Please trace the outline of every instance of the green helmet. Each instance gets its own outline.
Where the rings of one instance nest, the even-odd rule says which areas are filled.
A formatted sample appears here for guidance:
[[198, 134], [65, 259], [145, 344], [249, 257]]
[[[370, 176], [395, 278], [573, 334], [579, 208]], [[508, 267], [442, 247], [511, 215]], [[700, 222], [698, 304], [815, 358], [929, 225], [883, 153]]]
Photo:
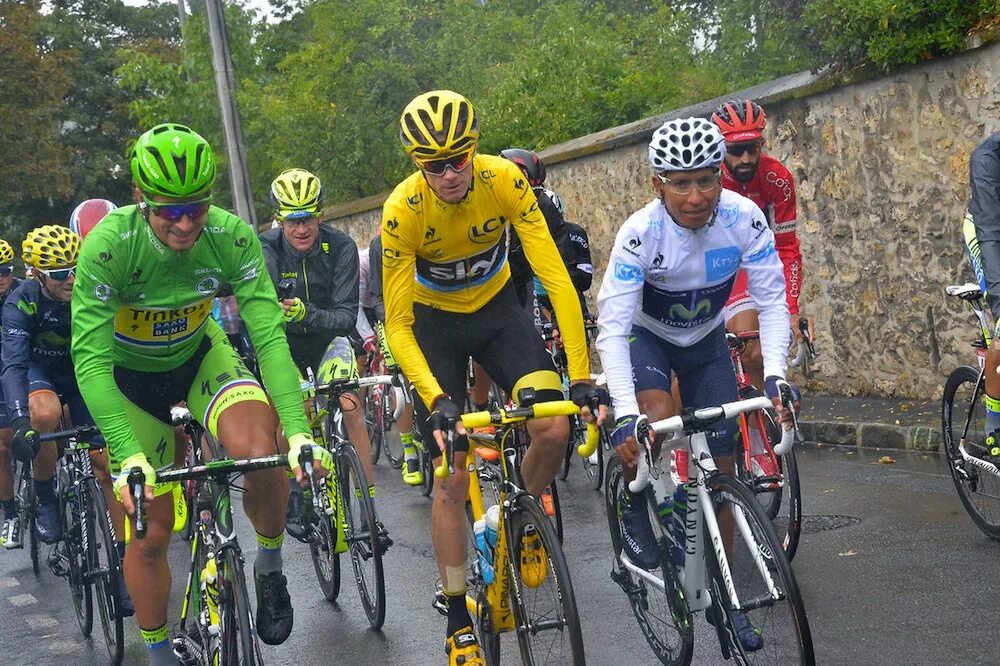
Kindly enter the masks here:
[[186, 126], [172, 123], [166, 123], [155, 126], [140, 136], [133, 147], [130, 159], [130, 166], [134, 182], [143, 193], [178, 198], [189, 198], [210, 193], [216, 174], [216, 164], [212, 148], [204, 138]]

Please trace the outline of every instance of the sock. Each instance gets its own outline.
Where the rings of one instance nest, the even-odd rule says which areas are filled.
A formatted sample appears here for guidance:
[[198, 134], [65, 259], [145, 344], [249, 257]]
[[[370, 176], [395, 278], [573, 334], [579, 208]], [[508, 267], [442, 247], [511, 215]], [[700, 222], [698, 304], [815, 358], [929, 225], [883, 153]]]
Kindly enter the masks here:
[[373, 509], [376, 509], [376, 488], [374, 484], [368, 486], [368, 493], [370, 498], [372, 502]]
[[281, 572], [283, 565], [281, 550], [284, 537], [284, 531], [275, 537], [267, 537], [258, 533], [256, 535], [258, 546], [258, 552], [254, 567], [256, 574], [261, 575], [274, 572]]
[[55, 501], [55, 475], [46, 480], [36, 480], [35, 484], [37, 497], [41, 501], [45, 503], [50, 503]]
[[408, 459], [416, 457], [416, 450], [413, 444], [413, 437], [411, 432], [400, 434], [400, 438], [404, 453], [404, 457]]
[[171, 666], [176, 665], [177, 661], [170, 648], [168, 640], [168, 633], [167, 626], [165, 625], [153, 630], [140, 629], [141, 636], [148, 649], [148, 663], [152, 666]]
[[17, 512], [17, 508], [15, 499], [11, 498], [10, 500], [4, 500], [1, 502], [4, 514], [5, 519], [9, 519], [14, 518]]
[[115, 545], [119, 558], [119, 559], [123, 566], [125, 556], [126, 544], [123, 542], [116, 542]]
[[1000, 428], [1000, 399], [995, 398], [987, 394], [984, 394], [984, 401], [986, 409], [986, 422], [985, 429], [987, 435]]
[[446, 592], [445, 595], [448, 601], [447, 631], [447, 635], [450, 636], [463, 628], [472, 626], [472, 621], [465, 603], [465, 590], [455, 595], [450, 594]]

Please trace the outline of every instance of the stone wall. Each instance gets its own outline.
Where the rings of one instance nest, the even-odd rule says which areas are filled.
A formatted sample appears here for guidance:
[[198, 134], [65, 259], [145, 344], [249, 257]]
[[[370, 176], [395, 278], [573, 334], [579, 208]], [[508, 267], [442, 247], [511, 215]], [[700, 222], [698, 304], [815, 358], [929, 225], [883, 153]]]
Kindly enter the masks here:
[[[945, 300], [944, 286], [973, 279], [961, 242], [961, 221], [968, 196], [968, 154], [983, 137], [1000, 129], [1000, 44], [994, 43], [961, 54], [878, 77], [867, 74], [825, 78], [803, 73], [732, 95], [753, 97], [764, 105], [768, 113], [767, 150], [787, 165], [797, 179], [800, 235], [804, 260], [803, 311], [815, 317], [819, 358], [806, 385], [812, 390], [845, 395], [878, 395], [931, 399], [940, 397], [943, 380], [956, 364], [975, 362], [968, 343], [974, 336], [973, 320], [961, 303]], [[611, 244], [620, 223], [652, 197], [645, 144], [653, 128], [671, 117], [707, 114], [717, 104], [715, 100], [578, 139], [542, 151], [549, 173], [547, 184], [562, 196], [570, 218], [586, 226], [591, 238], [596, 276], [602, 276]], [[328, 211], [361, 242], [367, 243], [379, 218], [381, 195]]]

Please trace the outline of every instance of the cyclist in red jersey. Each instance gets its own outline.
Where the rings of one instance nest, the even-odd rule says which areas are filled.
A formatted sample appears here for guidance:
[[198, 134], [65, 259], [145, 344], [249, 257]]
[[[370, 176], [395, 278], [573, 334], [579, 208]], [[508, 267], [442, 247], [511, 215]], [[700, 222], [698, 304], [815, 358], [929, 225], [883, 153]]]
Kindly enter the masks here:
[[[790, 326], [798, 343], [802, 335], [798, 328], [799, 308], [798, 304], [803, 274], [800, 243], [796, 233], [796, 196], [793, 176], [781, 162], [762, 151], [766, 116], [762, 107], [749, 99], [726, 101], [711, 116], [722, 132], [727, 144], [727, 152], [722, 169], [722, 186], [749, 198], [760, 207], [774, 232], [776, 249], [784, 268], [787, 304], [791, 319]], [[734, 332], [759, 329], [757, 312], [748, 292], [746, 274], [740, 271], [726, 306], [727, 329]], [[742, 358], [744, 366], [754, 385], [760, 387], [763, 383], [763, 362], [759, 342], [747, 344]]]

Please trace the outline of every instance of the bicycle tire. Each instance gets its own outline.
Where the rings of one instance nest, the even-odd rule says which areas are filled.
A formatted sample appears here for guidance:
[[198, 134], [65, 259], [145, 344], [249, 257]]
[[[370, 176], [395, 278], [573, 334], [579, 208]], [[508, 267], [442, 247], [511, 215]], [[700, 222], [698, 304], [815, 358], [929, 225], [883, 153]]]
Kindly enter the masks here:
[[592, 456], [582, 458], [582, 464], [591, 487], [600, 493], [604, 480], [604, 470], [605, 466], [604, 455], [604, 450], [609, 441], [609, 434], [605, 425], [599, 427], [599, 441], [598, 446]]
[[373, 465], [377, 464], [381, 455], [383, 432], [383, 412], [382, 400], [384, 396], [380, 386], [369, 387], [365, 394], [364, 407], [364, 416], [367, 432], [369, 437], [371, 461]]
[[571, 467], [572, 457], [575, 452], [575, 448], [576, 444], [575, 439], [572, 435], [575, 434], [575, 429], [572, 425], [572, 420], [570, 431], [571, 435], [567, 443], [562, 465], [560, 469], [558, 478], [562, 481], [566, 481]]
[[550, 490], [553, 506], [553, 515], [548, 517], [555, 528], [558, 540], [562, 546], [564, 537], [563, 524], [563, 519], [557, 486], [554, 480], [547, 488]]
[[219, 600], [220, 625], [222, 629], [222, 648], [220, 663], [224, 666], [249, 666], [262, 663], [249, 604], [249, 596], [246, 585], [245, 575], [240, 555], [235, 548], [227, 547], [222, 550], [222, 559], [223, 569], [220, 573], [220, 578], [223, 582], [223, 590]]
[[1000, 477], [964, 459], [959, 449], [963, 433], [966, 433], [967, 453], [970, 445], [981, 446], [986, 420], [982, 398], [984, 390], [981, 370], [968, 366], [960, 366], [951, 373], [946, 381], [942, 401], [942, 424], [944, 448], [948, 461], [950, 473], [962, 504], [976, 526], [991, 539], [1000, 540]]
[[[335, 510], [332, 516], [321, 515], [315, 530], [314, 538], [309, 544], [310, 552], [321, 591], [325, 599], [331, 602], [335, 602], [339, 595], [341, 579], [340, 554], [336, 552], [336, 529], [339, 529]], [[339, 497], [333, 497], [330, 502], [335, 501]], [[327, 490], [328, 493], [334, 494], [334, 490]], [[324, 487], [329, 488], [329, 484]]]
[[79, 509], [80, 503], [79, 494], [74, 502], [68, 501], [68, 494], [71, 484], [64, 466], [60, 465], [58, 469], [60, 515], [63, 521], [63, 532], [66, 537], [57, 551], [68, 565], [67, 576], [74, 612], [83, 637], [90, 637], [93, 629], [93, 614], [92, 581], [87, 579], [85, 569], [85, 554], [82, 549], [84, 527], [81, 523]]
[[382, 555], [378, 542], [373, 501], [369, 494], [365, 474], [358, 456], [351, 444], [345, 444], [338, 452], [337, 472], [342, 499], [344, 503], [348, 545], [360, 597], [371, 627], [376, 630], [380, 629], [385, 620], [385, 586]]
[[[707, 612], [715, 624], [724, 658], [733, 658], [736, 663], [815, 664], [812, 640], [805, 608], [790, 564], [779, 542], [772, 523], [756, 500], [753, 491], [737, 479], [718, 473], [708, 480], [709, 496], [716, 516], [720, 516], [724, 504], [732, 514], [734, 525], [732, 542], [726, 553], [732, 584], [748, 618], [764, 642], [758, 651], [744, 650], [733, 628], [733, 607], [710, 532], [705, 532], [706, 559], [712, 587], [713, 605]], [[782, 631], [778, 625], [784, 622], [790, 626]], [[780, 597], [775, 599], [772, 590]]]
[[[746, 467], [741, 436], [738, 450], [735, 456], [737, 477], [754, 492], [758, 501], [773, 524], [790, 562], [794, 558], [801, 534], [802, 511], [801, 487], [794, 447], [782, 456], [776, 456], [777, 471], [782, 481], [777, 488], [756, 478]], [[771, 410], [762, 410], [740, 415], [741, 431], [745, 422], [747, 430], [753, 429], [762, 434], [764, 447], [771, 453], [781, 436], [781, 425], [777, 423], [776, 414]], [[763, 395], [755, 387], [749, 387], [740, 392], [741, 399], [745, 400]]]
[[113, 664], [121, 664], [124, 653], [124, 640], [123, 619], [118, 606], [120, 595], [119, 583], [121, 579], [122, 565], [119, 558], [105, 498], [95, 478], [88, 478], [85, 482], [88, 510], [88, 522], [92, 521], [93, 529], [90, 533], [88, 561], [89, 574], [94, 578], [94, 594], [102, 627], [102, 632], [109, 655]]
[[36, 529], [37, 501], [35, 485], [31, 465], [22, 463], [22, 489], [23, 495], [20, 509], [23, 513], [21, 522], [22, 530], [26, 529], [31, 563], [33, 572], [36, 576], [40, 575], [39, 544]]
[[[194, 538], [197, 531], [197, 506], [198, 482], [194, 480], [182, 481], [181, 486], [187, 508], [187, 517], [180, 536], [186, 541], [190, 541]], [[192, 439], [188, 444], [188, 449], [185, 455], [185, 462], [189, 468], [199, 464], [198, 448], [200, 448], [200, 442], [196, 442]]]
[[[415, 420], [413, 433], [414, 443], [417, 447], [422, 476], [421, 493], [424, 497], [431, 497], [433, 492], [434, 480], [434, 472], [433, 457], [427, 448], [427, 444], [423, 439]], [[431, 444], [436, 447], [436, 443], [432, 439]]]
[[382, 437], [382, 446], [384, 455], [394, 469], [401, 469], [404, 461], [403, 447], [400, 432], [393, 418], [395, 411], [396, 402], [402, 394], [401, 389], [391, 385], [382, 387], [385, 398], [383, 402]]
[[622, 551], [621, 531], [617, 508], [617, 497], [625, 482], [620, 459], [616, 456], [610, 456], [605, 474], [605, 504], [612, 544], [615, 555], [612, 568], [611, 577], [623, 590], [642, 633], [654, 654], [664, 666], [679, 666], [689, 664], [693, 656], [694, 639], [692, 615], [685, 598], [678, 574], [670, 559], [669, 544], [662, 534], [658, 541], [661, 562], [659, 572], [664, 585], [662, 593], [639, 576], [635, 575], [622, 565], [620, 559]]
[[[585, 664], [583, 638], [571, 579], [564, 555], [553, 526], [536, 498], [527, 494], [520, 494], [514, 498], [504, 520], [509, 554], [508, 575], [515, 577], [511, 601], [515, 617], [516, 630], [522, 663], [527, 665], [539, 663], [567, 662], [579, 665]], [[529, 586], [522, 573], [521, 552], [524, 545], [522, 538], [529, 526], [533, 527], [543, 549], [541, 563], [545, 570], [540, 583]], [[543, 612], [539, 613], [531, 609], [536, 600], [542, 603]], [[538, 652], [546, 657], [544, 661], [535, 659], [536, 642], [540, 643]], [[546, 589], [550, 589], [546, 600], [539, 599]]]

